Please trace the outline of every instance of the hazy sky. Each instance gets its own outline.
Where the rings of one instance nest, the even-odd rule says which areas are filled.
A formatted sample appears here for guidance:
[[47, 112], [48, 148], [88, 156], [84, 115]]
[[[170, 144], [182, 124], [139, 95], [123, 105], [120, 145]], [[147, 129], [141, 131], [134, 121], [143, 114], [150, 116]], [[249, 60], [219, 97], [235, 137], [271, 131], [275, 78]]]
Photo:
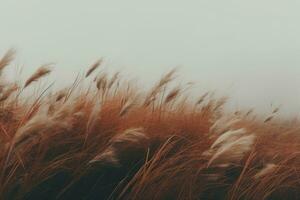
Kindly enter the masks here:
[[140, 77], [141, 81], [147, 84], [159, 78], [161, 74], [176, 66], [181, 66], [180, 73], [183, 80], [189, 80], [198, 82], [200, 92], [210, 89], [216, 89], [232, 97], [233, 105], [237, 107], [245, 105], [268, 109], [271, 103], [282, 104], [285, 111], [295, 113], [300, 111], [300, 1], [296, 0], [253, 0], [249, 1], [237, 0], [214, 0], [198, 1], [153, 0], [149, 1], [133, 0], [120, 1], [106, 0], [87, 0], [83, 1], [67, 0], [51, 0], [46, 1], [36, 0], [0, 0], [0, 54], [4, 53], [8, 48], [13, 47], [18, 50], [17, 63], [25, 66], [25, 75], [33, 72], [35, 68], [41, 64], [51, 62], [57, 62], [53, 78], [59, 81], [67, 82], [79, 71], [101, 57], [106, 58], [106, 66], [111, 71], [120, 70], [132, 77]]

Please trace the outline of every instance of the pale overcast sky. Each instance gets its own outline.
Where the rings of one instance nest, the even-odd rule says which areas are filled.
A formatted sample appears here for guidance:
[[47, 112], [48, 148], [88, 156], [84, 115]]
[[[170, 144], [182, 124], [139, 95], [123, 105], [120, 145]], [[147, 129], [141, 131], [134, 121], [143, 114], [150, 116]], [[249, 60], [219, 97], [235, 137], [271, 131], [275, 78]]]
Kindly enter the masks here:
[[4, 53], [9, 48], [14, 47], [18, 51], [17, 63], [25, 66], [24, 74], [30, 74], [40, 64], [51, 62], [57, 62], [53, 78], [59, 81], [68, 82], [78, 72], [98, 58], [103, 56], [106, 60], [107, 66], [111, 71], [120, 70], [134, 77], [139, 77], [142, 82], [148, 83], [158, 79], [161, 74], [176, 66], [181, 66], [180, 71], [182, 79], [196, 81], [201, 92], [207, 89], [217, 89], [232, 97], [233, 104], [237, 107], [244, 105], [267, 109], [271, 103], [282, 104], [286, 112], [297, 113], [300, 109], [300, 0], [253, 0], [249, 1], [237, 0], [193, 0], [157, 0], [146, 1], [138, 0], [115, 1], [111, 0], [87, 0], [83, 1], [67, 0], [0, 0], [0, 54]]

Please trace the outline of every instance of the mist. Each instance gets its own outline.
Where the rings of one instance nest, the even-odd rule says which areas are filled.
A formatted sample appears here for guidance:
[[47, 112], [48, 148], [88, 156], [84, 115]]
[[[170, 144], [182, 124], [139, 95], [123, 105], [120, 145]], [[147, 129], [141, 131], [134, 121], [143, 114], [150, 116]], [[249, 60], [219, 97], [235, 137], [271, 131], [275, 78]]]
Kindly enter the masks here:
[[0, 21], [1, 25], [0, 50], [1, 55], [9, 48], [15, 48], [17, 52], [16, 65], [23, 66], [23, 73], [25, 77], [32, 73], [41, 64], [55, 62], [55, 70], [51, 77], [58, 85], [71, 83], [75, 75], [83, 71], [98, 58], [103, 57], [105, 61], [104, 68], [111, 72], [120, 70], [124, 75], [133, 78], [137, 77], [142, 84], [149, 85], [158, 80], [162, 74], [175, 67], [179, 67], [179, 82], [190, 81], [196, 82], [196, 89], [192, 91], [202, 93], [208, 90], [215, 90], [222, 95], [229, 96], [231, 106], [238, 109], [242, 107], [255, 107], [259, 110], [270, 110], [272, 106], [282, 105], [282, 113], [296, 115], [300, 112], [300, 65], [300, 38], [299, 15], [300, 2], [291, 0], [284, 1], [256, 0], [246, 2], [237, 0], [227, 1], [155, 1], [144, 2], [135, 0], [119, 2], [107, 1], [74, 1], [60, 0], [47, 1], [30, 0], [26, 1], [4, 0], [1, 3]]

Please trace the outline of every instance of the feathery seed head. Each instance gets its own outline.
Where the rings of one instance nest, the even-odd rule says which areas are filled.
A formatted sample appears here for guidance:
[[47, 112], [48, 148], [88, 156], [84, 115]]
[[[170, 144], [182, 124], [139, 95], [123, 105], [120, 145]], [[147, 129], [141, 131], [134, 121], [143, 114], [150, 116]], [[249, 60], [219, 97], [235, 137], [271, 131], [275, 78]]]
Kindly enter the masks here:
[[102, 63], [103, 61], [103, 59], [100, 59], [94, 63], [88, 70], [85, 76], [86, 78], [90, 76]]
[[52, 64], [46, 64], [48, 65], [44, 65], [39, 68], [26, 82], [24, 86], [24, 88], [28, 87], [30, 84], [34, 82], [39, 80], [41, 78], [47, 75], [51, 72], [50, 65]]

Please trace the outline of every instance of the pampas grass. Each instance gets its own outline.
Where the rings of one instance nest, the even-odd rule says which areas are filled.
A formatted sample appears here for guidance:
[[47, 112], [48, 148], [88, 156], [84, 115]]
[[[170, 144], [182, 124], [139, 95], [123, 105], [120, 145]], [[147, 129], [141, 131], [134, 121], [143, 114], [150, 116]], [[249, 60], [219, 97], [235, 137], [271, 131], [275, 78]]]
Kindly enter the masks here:
[[246, 133], [246, 130], [242, 128], [242, 129], [235, 130], [229, 131], [228, 130], [225, 134], [224, 132], [220, 137], [218, 137], [212, 145], [211, 147], [212, 149], [217, 147], [218, 146], [223, 144], [224, 143], [228, 143], [232, 142]]
[[131, 128], [117, 135], [113, 138], [111, 139], [110, 144], [106, 150], [98, 155], [90, 161], [89, 160], [89, 164], [108, 164], [113, 166], [117, 166], [121, 165], [120, 160], [124, 158], [126, 153], [127, 152], [131, 152], [135, 149], [139, 151], [145, 150], [147, 149], [149, 144], [148, 141], [149, 139], [147, 135], [145, 135], [144, 130], [143, 128]]
[[231, 164], [237, 162], [238, 162], [242, 159], [244, 154], [251, 150], [251, 146], [253, 145], [255, 137], [254, 135], [247, 135], [249, 136], [244, 136], [236, 140], [229, 143], [225, 144], [217, 150], [209, 161], [207, 166], [211, 166], [213, 164]]
[[[101, 64], [100, 59], [88, 69], [84, 77], [78, 76], [71, 85], [57, 91], [45, 87], [38, 95], [31, 95], [31, 90], [21, 95], [19, 90], [29, 87], [43, 87], [33, 82], [40, 81], [52, 71], [48, 65], [41, 67], [23, 83], [15, 83], [0, 77], [1, 86], [0, 95], [0, 199], [8, 200], [15, 199], [112, 199], [120, 200], [143, 199], [153, 200], [168, 199], [180, 200], [209, 199], [215, 200], [222, 199], [243, 199], [247, 200], [262, 199], [297, 199], [300, 195], [299, 173], [300, 167], [300, 148], [299, 121], [280, 118], [279, 107], [274, 109], [263, 118], [255, 113], [255, 109], [226, 111], [227, 97], [216, 98], [213, 92], [208, 92], [195, 99], [189, 96], [187, 90], [192, 84], [174, 87], [171, 82], [175, 80], [175, 69], [166, 74], [148, 91], [138, 89], [134, 83], [123, 78], [119, 72], [115, 72], [112, 76], [102, 71], [91, 80], [85, 77], [91, 77]], [[14, 51], [8, 51], [0, 61], [0, 71], [4, 73], [6, 68], [13, 61]]]
[[15, 50], [11, 49], [10, 50], [6, 52], [6, 53], [0, 60], [0, 74], [2, 74], [3, 69], [7, 66], [13, 61], [15, 54]]
[[264, 120], [264, 123], [267, 123], [271, 121], [272, 119], [273, 121], [274, 116], [272, 115], [268, 117]]
[[101, 64], [103, 61], [101, 58], [100, 60], [96, 61], [88, 70], [85, 76], [85, 77], [89, 77]]
[[257, 173], [254, 177], [256, 179], [262, 178], [262, 177], [272, 173], [272, 171], [273, 173], [275, 169], [276, 171], [277, 165], [273, 164], [267, 164], [262, 170]]
[[144, 105], [147, 106], [154, 102], [156, 100], [156, 96], [163, 90], [164, 86], [165, 86], [169, 83], [174, 79], [174, 76], [176, 72], [176, 69], [174, 69], [164, 75], [156, 85], [151, 89], [149, 93], [146, 97], [145, 100]]
[[24, 88], [28, 87], [28, 86], [34, 82], [39, 80], [41, 78], [49, 74], [51, 71], [49, 67], [50, 67], [50, 64], [46, 64], [48, 65], [44, 65], [39, 68], [32, 76], [28, 79], [27, 80], [25, 83]]
[[175, 88], [170, 91], [167, 95], [164, 101], [165, 105], [166, 104], [177, 98], [180, 94], [181, 90], [180, 86], [179, 86]]
[[0, 102], [7, 100], [11, 95], [19, 89], [19, 86], [17, 84], [13, 84], [9, 86], [8, 87], [2, 94], [0, 98]]

